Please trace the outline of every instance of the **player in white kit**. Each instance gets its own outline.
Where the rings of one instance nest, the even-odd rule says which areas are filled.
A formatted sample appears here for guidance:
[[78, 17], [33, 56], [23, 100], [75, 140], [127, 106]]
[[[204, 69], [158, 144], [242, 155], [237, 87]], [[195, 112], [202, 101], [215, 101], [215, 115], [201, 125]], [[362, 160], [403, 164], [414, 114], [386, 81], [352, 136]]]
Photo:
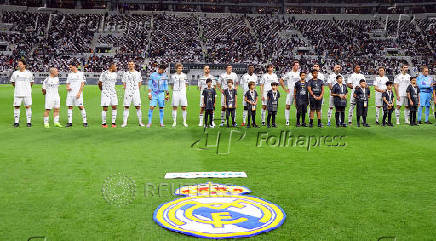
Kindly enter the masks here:
[[43, 117], [44, 125], [45, 128], [49, 128], [49, 114], [52, 108], [53, 109], [54, 127], [62, 127], [59, 121], [60, 98], [58, 91], [59, 84], [60, 84], [58, 76], [58, 69], [53, 67], [49, 69], [49, 76], [43, 81], [42, 90], [43, 95], [45, 95], [45, 109]]
[[[318, 79], [323, 81], [324, 83], [325, 81], [325, 76], [320, 72], [320, 68], [319, 64], [315, 64], [312, 66], [312, 70], [317, 70], [318, 72]], [[312, 75], [311, 70], [310, 72], [307, 76], [306, 78], [306, 82], [307, 82], [313, 78]]]
[[327, 81], [329, 89], [330, 89], [329, 104], [329, 108], [327, 118], [328, 116], [328, 121], [327, 125], [330, 126], [331, 124], [331, 120], [333, 109], [335, 108], [334, 101], [334, 97], [333, 97], [331, 92], [333, 88], [333, 87], [337, 82], [336, 83], [336, 78], [338, 75], [341, 76], [340, 71], [341, 73], [342, 67], [339, 65], [335, 65], [333, 71], [329, 76]]
[[246, 92], [249, 90], [249, 85], [247, 85], [251, 82], [254, 82], [256, 86], [258, 82], [258, 78], [256, 74], [254, 73], [255, 69], [254, 65], [253, 64], [249, 64], [248, 67], [248, 72], [244, 74], [241, 78], [240, 86], [241, 85], [243, 89], [243, 95], [242, 93], [243, 101], [242, 99], [243, 107], [243, 121], [241, 125], [241, 126], [245, 126], [246, 124], [246, 119], [248, 112], [247, 102], [244, 100]]
[[[198, 88], [200, 92], [200, 108], [199, 121], [199, 125], [197, 125], [203, 127], [204, 113], [204, 108], [203, 94], [202, 96], [203, 90], [207, 88], [206, 80], [209, 79], [213, 80], [212, 81], [212, 88], [215, 88], [216, 86], [216, 77], [210, 74], [210, 67], [207, 65], [206, 64], [203, 68], [204, 75], [200, 77], [200, 78], [198, 81]], [[215, 125], [214, 121], [212, 121], [212, 127], [211, 125], [212, 129]], [[212, 119], [214, 120], [214, 115], [213, 113]]]
[[67, 75], [66, 86], [67, 92], [66, 105], [68, 108], [68, 122], [65, 127], [72, 127], [73, 106], [77, 106], [81, 110], [83, 125], [84, 127], [88, 127], [86, 113], [83, 102], [83, 90], [86, 80], [83, 72], [78, 71], [77, 65], [79, 64], [74, 61], [69, 65], [71, 72]]
[[410, 116], [409, 105], [409, 100], [406, 91], [410, 83], [410, 77], [411, 77], [408, 73], [408, 66], [407, 64], [403, 64], [401, 70], [401, 71], [394, 79], [395, 95], [396, 93], [397, 102], [396, 100], [397, 107], [395, 111], [396, 120], [396, 124], [399, 125], [400, 123], [400, 110], [403, 105], [404, 107], [404, 119], [406, 124], [410, 124], [409, 114]]
[[[237, 74], [233, 72], [232, 71], [232, 66], [227, 64], [226, 68], [226, 72], [221, 74], [219, 77], [219, 80], [217, 84], [218, 88], [221, 93], [221, 122], [220, 126], [224, 126], [225, 122], [225, 112], [226, 110], [225, 105], [224, 90], [228, 89], [227, 82], [230, 78], [232, 80], [234, 85], [234, 89], [238, 90], [238, 83], [239, 83]], [[236, 112], [235, 115], [236, 117]]]
[[188, 82], [187, 75], [182, 72], [183, 66], [180, 62], [175, 65], [176, 74], [175, 72], [170, 78], [170, 84], [173, 90], [172, 97], [172, 105], [173, 109], [172, 111], [173, 125], [171, 126], [175, 127], [177, 122], [177, 110], [179, 105], [181, 106], [183, 119], [183, 126], [188, 127], [186, 122], [187, 116], [187, 104], [188, 106], [186, 92], [188, 86]]
[[11, 84], [14, 86], [14, 104], [13, 102], [14, 110], [14, 127], [19, 127], [20, 112], [20, 108], [23, 103], [26, 110], [26, 118], [27, 128], [32, 126], [31, 122], [32, 112], [31, 108], [32, 104], [32, 86], [34, 82], [34, 77], [32, 73], [26, 69], [26, 64], [25, 60], [17, 60], [18, 70], [14, 71], [10, 79]]
[[123, 107], [124, 105], [123, 119], [123, 123], [121, 127], [126, 127], [130, 111], [129, 108], [132, 102], [136, 109], [138, 121], [141, 127], [145, 126], [142, 121], [141, 101], [140, 94], [140, 89], [142, 84], [142, 80], [141, 73], [135, 70], [135, 63], [132, 61], [128, 61], [128, 71], [123, 74], [122, 79], [124, 94]]
[[278, 85], [279, 81], [278, 77], [274, 72], [273, 74], [274, 67], [272, 64], [268, 64], [266, 68], [267, 72], [266, 73], [262, 75], [260, 83], [261, 85], [260, 89], [262, 94], [262, 107], [261, 114], [262, 126], [265, 126], [265, 120], [267, 105], [267, 95], [268, 91], [272, 89], [271, 84], [272, 83], [277, 83]]
[[348, 125], [351, 125], [354, 112], [354, 109], [356, 105], [356, 101], [354, 97], [354, 93], [355, 87], [356, 87], [360, 85], [360, 80], [366, 80], [364, 75], [360, 73], [361, 69], [359, 65], [357, 65], [354, 67], [354, 71], [348, 78], [347, 83], [347, 87], [351, 89], [350, 100], [350, 106], [348, 116]]
[[109, 66], [108, 70], [104, 71], [100, 76], [98, 83], [99, 88], [101, 91], [102, 122], [102, 127], [107, 129], [107, 122], [106, 118], [109, 105], [112, 107], [112, 115], [111, 124], [112, 128], [116, 128], [116, 120], [117, 114], [118, 98], [115, 86], [116, 86], [117, 76], [117, 64], [112, 61]]
[[[287, 94], [286, 101], [285, 114], [286, 126], [289, 126], [290, 114], [290, 109], [294, 102], [294, 91], [295, 83], [299, 81], [300, 79], [300, 66], [298, 61], [293, 61], [292, 67], [291, 71], [287, 72], [280, 80], [280, 84]], [[284, 83], [286, 80], [287, 86], [286, 88]]]
[[380, 110], [383, 110], [383, 98], [382, 96], [385, 91], [386, 93], [387, 88], [386, 84], [389, 80], [385, 75], [385, 68], [383, 67], [379, 67], [378, 72], [379, 72], [378, 77], [377, 75], [374, 82], [374, 86], [376, 93], [375, 101], [376, 109], [376, 125], [379, 125], [379, 122]]

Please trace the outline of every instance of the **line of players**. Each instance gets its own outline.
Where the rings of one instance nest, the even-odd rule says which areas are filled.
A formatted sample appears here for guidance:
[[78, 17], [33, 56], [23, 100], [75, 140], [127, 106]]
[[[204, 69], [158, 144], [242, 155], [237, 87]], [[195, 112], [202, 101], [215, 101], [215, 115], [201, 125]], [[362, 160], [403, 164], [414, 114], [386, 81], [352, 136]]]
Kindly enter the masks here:
[[[276, 126], [275, 119], [278, 109], [278, 100], [280, 96], [278, 89], [279, 83], [287, 94], [285, 110], [286, 125], [289, 125], [291, 105], [295, 104], [297, 111], [297, 126], [305, 126], [306, 107], [310, 105], [309, 124], [312, 128], [315, 111], [318, 118], [318, 126], [322, 128], [321, 107], [323, 103], [325, 76], [319, 72], [319, 64], [314, 64], [311, 73], [300, 72], [299, 61], [293, 61], [291, 70], [280, 78], [274, 73], [274, 65], [267, 65], [265, 74], [258, 80], [253, 65], [249, 65], [247, 73], [242, 76], [240, 82], [236, 73], [232, 72], [232, 66], [228, 65], [225, 72], [218, 77], [211, 76], [209, 66], [204, 66], [204, 73], [197, 83], [200, 93], [200, 105], [199, 126], [207, 125], [214, 128], [215, 96], [211, 99], [211, 94], [204, 90], [217, 89], [221, 94], [221, 126], [227, 125], [236, 126], [237, 90], [241, 84], [244, 95], [242, 99], [244, 108], [242, 126], [257, 126], [255, 120], [258, 97], [255, 87], [260, 83], [261, 101], [261, 125]], [[403, 65], [399, 74], [395, 77], [393, 85], [395, 92], [397, 108], [394, 108], [394, 98], [392, 84], [385, 75], [385, 69], [381, 67], [374, 83], [376, 94], [376, 123], [379, 124], [380, 110], [383, 110], [383, 124], [392, 124], [390, 117], [394, 109], [397, 122], [399, 124], [401, 106], [404, 106], [405, 123], [415, 125], [412, 114], [418, 110], [418, 122], [421, 123], [422, 109], [425, 108], [425, 123], [429, 123], [429, 113], [432, 96], [436, 104], [435, 84], [432, 80], [427, 67], [422, 67], [422, 73], [415, 79], [408, 74], [408, 65]], [[370, 95], [364, 75], [360, 73], [360, 66], [356, 65], [346, 84], [341, 73], [341, 66], [336, 65], [327, 80], [330, 93], [328, 116], [328, 123], [330, 127], [333, 108], [336, 108], [336, 126], [345, 126], [345, 109], [350, 88], [350, 106], [348, 114], [348, 125], [352, 124], [353, 113], [356, 106], [358, 127], [362, 118], [364, 126], [369, 126], [366, 120]], [[187, 76], [182, 72], [183, 66], [179, 63], [175, 65], [176, 73], [168, 77], [165, 72], [166, 66], [161, 64], [156, 72], [150, 75], [148, 83], [148, 97], [150, 101], [147, 127], [151, 127], [154, 108], [159, 106], [160, 126], [164, 126], [163, 121], [165, 101], [169, 100], [168, 85], [173, 88], [172, 105], [173, 126], [176, 126], [178, 105], [182, 108], [183, 124], [186, 128], [187, 103], [186, 90], [188, 83]], [[19, 127], [20, 109], [22, 102], [26, 108], [27, 127], [31, 127], [32, 106], [31, 89], [33, 82], [33, 74], [26, 69], [26, 61], [18, 60], [18, 70], [13, 73], [10, 80], [14, 87], [14, 126]], [[140, 72], [136, 71], [134, 61], [129, 61], [128, 70], [122, 77], [124, 93], [123, 106], [124, 106], [122, 127], [126, 127], [129, 114], [129, 108], [132, 102], [136, 109], [139, 125], [143, 127], [140, 91], [142, 80]], [[111, 63], [107, 70], [101, 74], [98, 84], [101, 91], [102, 127], [107, 128], [106, 114], [110, 106], [112, 109], [112, 127], [116, 127], [118, 98], [115, 86], [117, 78], [117, 63]], [[88, 126], [83, 100], [83, 90], [86, 80], [83, 72], [78, 71], [78, 63], [72, 62], [66, 83], [67, 94], [68, 120], [66, 127], [72, 127], [73, 106], [77, 106], [81, 112], [84, 127]], [[58, 93], [59, 81], [57, 68], [50, 68], [49, 75], [43, 82], [42, 90], [45, 97], [44, 126], [49, 128], [49, 113], [53, 108], [54, 126], [61, 127], [59, 120], [60, 97]], [[209, 120], [202, 124], [206, 116]], [[245, 124], [248, 115], [249, 123]], [[388, 123], [384, 122], [388, 116]]]

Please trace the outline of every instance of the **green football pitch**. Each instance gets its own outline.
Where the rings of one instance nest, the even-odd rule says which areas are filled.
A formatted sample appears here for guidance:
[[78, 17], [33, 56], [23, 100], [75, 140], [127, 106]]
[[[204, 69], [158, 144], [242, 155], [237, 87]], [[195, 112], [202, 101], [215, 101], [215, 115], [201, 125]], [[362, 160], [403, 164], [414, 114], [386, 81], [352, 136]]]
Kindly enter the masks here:
[[[381, 237], [394, 237], [398, 240], [436, 240], [436, 160], [435, 155], [436, 125], [381, 127], [374, 124], [375, 111], [372, 100], [369, 111], [370, 128], [352, 126], [347, 128], [295, 128], [295, 107], [291, 111], [292, 126], [284, 126], [284, 95], [282, 95], [278, 117], [278, 129], [255, 129], [235, 128], [234, 134], [241, 137], [231, 139], [218, 147], [202, 148], [204, 141], [203, 128], [198, 127], [199, 95], [196, 87], [188, 88], [188, 129], [182, 126], [180, 109], [178, 115], [179, 125], [172, 129], [171, 108], [165, 106], [165, 128], [158, 127], [158, 112], [154, 112], [154, 125], [149, 129], [138, 126], [135, 111], [131, 109], [129, 124], [126, 128], [100, 128], [101, 118], [100, 95], [97, 86], [85, 86], [85, 102], [90, 128], [82, 128], [79, 110], [74, 109], [73, 128], [43, 128], [42, 121], [44, 102], [39, 85], [33, 86], [33, 128], [25, 127], [24, 107], [21, 111], [21, 128], [13, 128], [13, 88], [9, 85], [0, 85], [0, 170], [0, 240], [25, 240], [33, 236], [43, 236], [50, 240], [195, 240], [196, 238], [168, 231], [154, 223], [152, 216], [157, 207], [176, 198], [171, 192], [173, 186], [211, 182], [245, 186], [251, 189], [253, 195], [277, 204], [286, 212], [287, 217], [283, 225], [275, 230], [255, 236], [249, 240], [376, 240]], [[246, 171], [248, 178], [216, 179], [164, 179], [165, 173], [189, 171]], [[104, 183], [120, 177], [127, 177], [135, 184], [122, 199], [105, 200], [102, 189]], [[271, 137], [279, 137], [283, 132], [302, 139], [298, 144], [284, 145], [275, 143]], [[61, 85], [61, 123], [66, 124], [65, 91]], [[230, 136], [230, 128], [207, 129], [209, 135]], [[148, 103], [143, 94], [143, 120], [147, 121]], [[341, 145], [328, 145], [331, 141], [330, 137], [340, 137]], [[239, 104], [237, 123], [241, 124], [242, 108]], [[119, 109], [117, 123], [121, 125], [122, 113]], [[327, 105], [324, 105], [323, 118], [326, 123]], [[256, 119], [260, 123], [260, 110]]]

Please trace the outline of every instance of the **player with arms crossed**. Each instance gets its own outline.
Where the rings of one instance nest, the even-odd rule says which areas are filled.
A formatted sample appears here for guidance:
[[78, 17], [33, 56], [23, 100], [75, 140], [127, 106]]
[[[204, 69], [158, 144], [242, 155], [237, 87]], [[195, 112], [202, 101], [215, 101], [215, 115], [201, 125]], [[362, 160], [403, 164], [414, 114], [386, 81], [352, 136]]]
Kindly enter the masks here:
[[244, 74], [241, 78], [241, 83], [240, 83], [243, 88], [243, 114], [243, 121], [241, 126], [245, 126], [246, 124], [246, 118], [249, 111], [250, 106], [249, 102], [245, 101], [246, 95], [246, 94], [249, 90], [249, 85], [252, 81], [256, 87], [258, 80], [257, 74], [256, 76], [255, 72], [254, 74], [255, 68], [253, 64], [249, 64], [248, 67], [248, 72]]
[[101, 74], [98, 82], [98, 86], [101, 91], [101, 95], [102, 117], [102, 127], [107, 128], [106, 118], [106, 114], [108, 109], [108, 105], [112, 107], [112, 118], [111, 122], [112, 124], [112, 128], [115, 128], [116, 126], [117, 109], [118, 101], [117, 93], [115, 87], [117, 79], [117, 63], [111, 63], [107, 71], [105, 71]]
[[165, 101], [169, 99], [168, 84], [168, 78], [165, 72], [166, 66], [161, 63], [158, 68], [157, 72], [152, 73], [149, 78], [148, 89], [148, 97], [150, 101], [150, 107], [148, 115], [148, 121], [147, 128], [150, 128], [152, 123], [152, 117], [154, 108], [159, 104], [159, 110], [160, 126], [165, 127], [163, 122]]
[[54, 127], [62, 127], [59, 121], [60, 98], [58, 91], [59, 83], [58, 73], [58, 69], [53, 67], [49, 69], [49, 76], [43, 81], [42, 90], [43, 95], [45, 95], [45, 109], [43, 117], [44, 125], [45, 128], [49, 128], [49, 114], [51, 109], [53, 109]]
[[123, 123], [121, 127], [126, 127], [129, 115], [129, 108], [132, 101], [136, 109], [139, 126], [143, 127], [141, 106], [140, 89], [142, 84], [142, 80], [141, 73], [135, 70], [135, 63], [132, 61], [128, 61], [128, 71], [123, 74], [122, 79], [123, 86], [124, 90], [124, 97], [123, 104], [124, 108], [123, 117]]
[[361, 71], [361, 67], [359, 65], [355, 65], [354, 70], [354, 71], [348, 78], [347, 83], [347, 87], [351, 89], [350, 102], [350, 106], [348, 116], [348, 125], [352, 125], [352, 120], [354, 112], [354, 109], [356, 105], [356, 99], [354, 96], [354, 92], [356, 88], [360, 86], [360, 80], [362, 80], [362, 79], [366, 81], [365, 76], [359, 71]]
[[21, 104], [23, 103], [26, 109], [26, 116], [27, 128], [32, 126], [31, 122], [32, 112], [31, 108], [32, 104], [32, 86], [34, 82], [34, 77], [32, 73], [26, 69], [26, 64], [25, 60], [17, 60], [18, 70], [14, 71], [10, 79], [11, 84], [14, 86], [14, 127], [19, 127], [20, 111]]
[[409, 117], [410, 113], [409, 108], [409, 100], [406, 91], [410, 83], [410, 78], [411, 76], [407, 73], [408, 71], [408, 66], [407, 64], [403, 64], [401, 68], [401, 72], [394, 78], [394, 82], [395, 94], [397, 99], [396, 103], [397, 107], [395, 111], [396, 120], [396, 124], [399, 125], [400, 123], [400, 110], [403, 105], [404, 107], [404, 119], [406, 124], [410, 123]]
[[262, 126], [265, 126], [265, 117], [267, 108], [268, 98], [267, 100], [267, 95], [268, 91], [272, 89], [271, 83], [277, 83], [279, 82], [278, 77], [274, 72], [273, 74], [274, 66], [275, 65], [269, 64], [266, 67], [266, 73], [262, 75], [260, 83], [261, 83], [260, 91], [262, 94], [262, 105], [261, 116]]
[[186, 90], [188, 86], [188, 82], [186, 74], [182, 72], [183, 68], [183, 66], [180, 62], [175, 65], [176, 74], [175, 72], [171, 77], [171, 86], [173, 90], [172, 99], [172, 104], [173, 108], [172, 112], [173, 124], [172, 126], [175, 127], [177, 122], [177, 110], [179, 105], [181, 106], [183, 119], [183, 124], [185, 127], [189, 127], [188, 126], [186, 122], [187, 114], [186, 107], [187, 109], [187, 103]]
[[77, 67], [78, 63], [74, 61], [69, 65], [71, 72], [67, 75], [66, 86], [67, 92], [66, 105], [68, 108], [68, 122], [65, 127], [72, 127], [73, 106], [77, 106], [81, 112], [83, 125], [84, 127], [88, 127], [86, 112], [84, 107], [83, 100], [83, 90], [86, 80], [83, 72], [79, 71]]
[[[204, 75], [198, 80], [198, 88], [200, 92], [200, 107], [199, 122], [199, 126], [203, 126], [204, 116], [204, 110], [205, 110], [203, 97], [204, 99], [203, 90], [208, 87], [207, 82], [206, 84], [207, 79], [211, 79], [211, 87], [215, 89], [216, 83], [216, 79], [214, 76], [210, 75], [210, 67], [206, 64], [203, 68]], [[213, 128], [215, 126], [214, 121], [214, 114], [213, 114], [211, 124]]]
[[[330, 89], [329, 104], [329, 108], [327, 116], [328, 120], [328, 121], [327, 125], [330, 126], [331, 124], [331, 120], [333, 109], [334, 107], [335, 109], [335, 99], [333, 95], [333, 88], [337, 82], [337, 76], [341, 76], [340, 71], [341, 73], [342, 67], [339, 65], [335, 65], [333, 71], [329, 76], [327, 81], [329, 89]], [[338, 96], [337, 100], [339, 100], [342, 98]], [[342, 89], [342, 82], [340, 86]]]
[[383, 98], [383, 93], [385, 93], [387, 89], [387, 84], [386, 84], [389, 80], [385, 75], [385, 68], [383, 67], [379, 67], [378, 72], [379, 72], [375, 79], [374, 86], [376, 93], [375, 101], [376, 107], [376, 125], [379, 125], [380, 108], [384, 111], [387, 108], [384, 108], [385, 104], [384, 105], [385, 102]]
[[219, 76], [219, 80], [217, 85], [219, 90], [221, 93], [221, 122], [220, 126], [224, 126], [225, 124], [226, 105], [225, 102], [224, 91], [228, 88], [227, 83], [227, 82], [230, 78], [232, 80], [234, 85], [234, 89], [237, 90], [239, 81], [238, 82], [238, 77], [236, 73], [232, 72], [232, 66], [227, 64], [226, 68], [226, 72], [222, 74]]
[[[290, 114], [290, 109], [294, 102], [294, 87], [296, 82], [300, 81], [300, 72], [299, 70], [300, 66], [298, 61], [293, 61], [291, 71], [287, 72], [280, 80], [280, 84], [285, 92], [287, 93], [286, 100], [285, 114], [286, 126], [289, 126]], [[287, 86], [286, 88], [284, 83], [286, 80]]]

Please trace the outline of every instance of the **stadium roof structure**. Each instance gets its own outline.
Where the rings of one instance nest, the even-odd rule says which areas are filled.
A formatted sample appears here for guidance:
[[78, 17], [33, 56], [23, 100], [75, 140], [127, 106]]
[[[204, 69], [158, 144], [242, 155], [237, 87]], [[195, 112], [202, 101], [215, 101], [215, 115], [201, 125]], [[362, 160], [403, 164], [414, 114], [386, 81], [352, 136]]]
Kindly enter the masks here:
[[27, 1], [15, 0], [1, 0], [0, 4], [7, 4], [33, 7], [64, 8], [104, 9], [117, 10], [121, 9], [128, 10], [163, 11], [209, 12], [248, 13], [272, 14], [270, 13], [288, 13], [292, 14], [313, 13], [345, 14], [350, 13], [364, 14], [377, 13], [425, 13], [436, 12], [436, 1], [424, 0], [425, 1], [413, 0], [384, 0], [380, 1], [360, 0], [344, 1], [346, 0], [268, 0], [264, 1], [260, 0], [248, 1], [250, 0], [81, 0], [77, 1], [67, 0], [31, 0]]

